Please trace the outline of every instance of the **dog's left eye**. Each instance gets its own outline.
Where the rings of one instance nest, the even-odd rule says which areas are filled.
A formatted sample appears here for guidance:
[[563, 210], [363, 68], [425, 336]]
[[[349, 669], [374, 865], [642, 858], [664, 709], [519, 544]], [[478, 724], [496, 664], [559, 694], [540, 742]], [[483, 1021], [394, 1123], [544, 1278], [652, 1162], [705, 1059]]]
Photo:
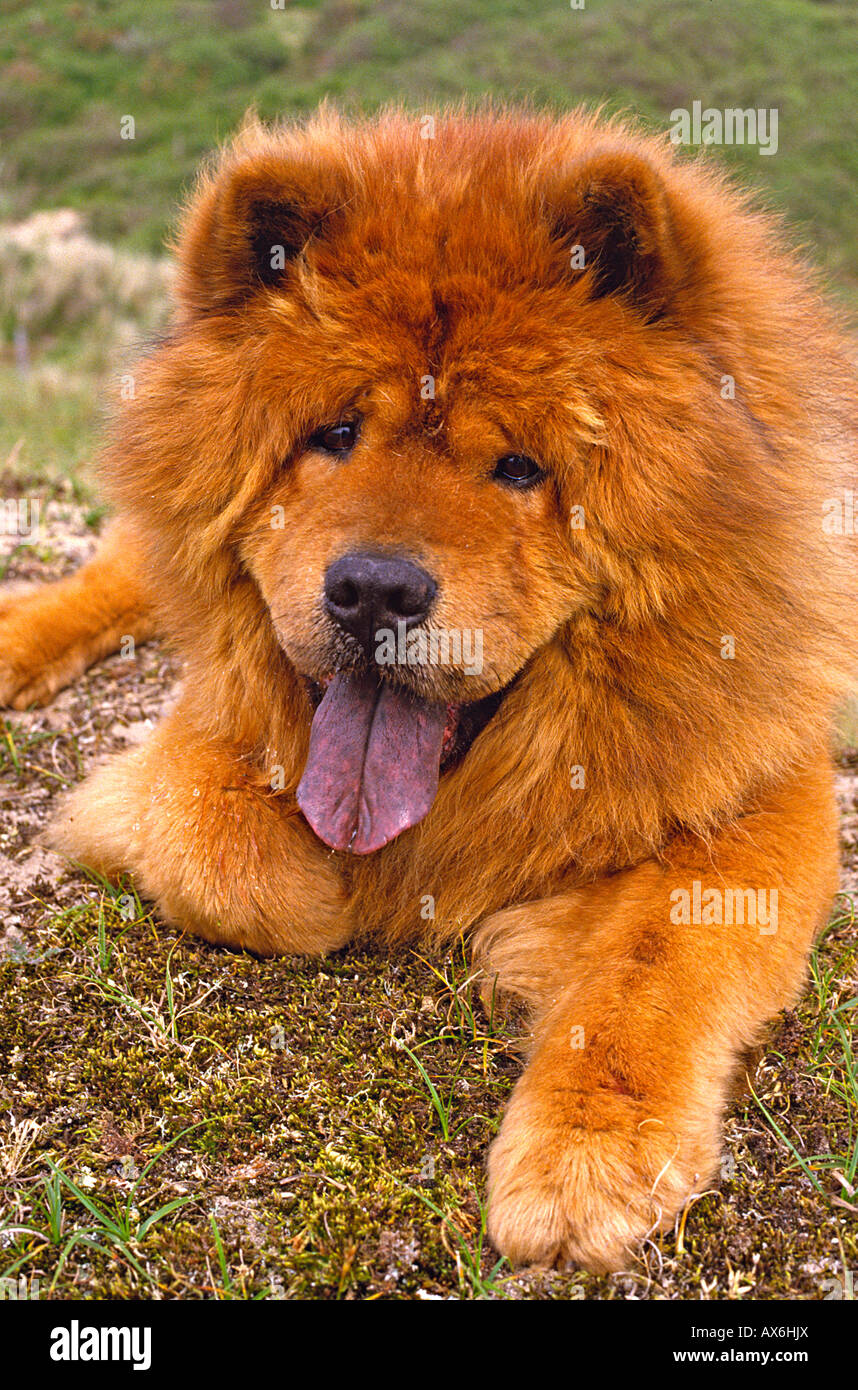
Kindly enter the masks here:
[[335, 424], [325, 426], [315, 432], [309, 440], [309, 447], [315, 449], [334, 454], [346, 454], [353, 448], [358, 436], [359, 428], [357, 421], [342, 421]]
[[534, 460], [526, 456], [512, 454], [503, 457], [497, 461], [493, 474], [494, 478], [515, 487], [522, 488], [533, 486], [544, 478], [544, 472]]

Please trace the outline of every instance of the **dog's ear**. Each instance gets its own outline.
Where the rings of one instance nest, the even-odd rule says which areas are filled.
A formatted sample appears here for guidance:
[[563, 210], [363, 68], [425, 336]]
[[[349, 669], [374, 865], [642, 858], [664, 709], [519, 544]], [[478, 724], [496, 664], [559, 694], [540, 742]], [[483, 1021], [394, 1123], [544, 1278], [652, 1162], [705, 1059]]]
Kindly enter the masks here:
[[664, 315], [686, 272], [665, 186], [652, 166], [639, 155], [611, 151], [584, 159], [561, 178], [556, 176], [544, 196], [552, 236], [562, 242], [568, 254], [568, 274], [585, 276], [592, 297], [623, 296], [651, 321]]
[[180, 301], [192, 312], [226, 311], [237, 307], [262, 288], [286, 282], [296, 261], [311, 240], [331, 237], [347, 200], [339, 173], [334, 166], [301, 155], [301, 151], [283, 152], [269, 146], [227, 157], [220, 169], [205, 179], [189, 207], [177, 244]]

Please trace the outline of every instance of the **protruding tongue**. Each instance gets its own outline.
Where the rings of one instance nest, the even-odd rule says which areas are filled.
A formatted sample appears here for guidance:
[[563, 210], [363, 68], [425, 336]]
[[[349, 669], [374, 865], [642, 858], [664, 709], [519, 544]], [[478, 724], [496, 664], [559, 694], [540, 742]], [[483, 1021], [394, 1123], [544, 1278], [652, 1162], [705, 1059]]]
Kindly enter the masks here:
[[372, 853], [424, 818], [433, 803], [438, 787], [440, 761], [447, 713], [445, 705], [419, 700], [370, 673], [359, 676], [338, 673], [331, 682], [313, 718], [308, 759], [297, 793], [297, 802], [316, 835], [332, 848], [362, 854]]

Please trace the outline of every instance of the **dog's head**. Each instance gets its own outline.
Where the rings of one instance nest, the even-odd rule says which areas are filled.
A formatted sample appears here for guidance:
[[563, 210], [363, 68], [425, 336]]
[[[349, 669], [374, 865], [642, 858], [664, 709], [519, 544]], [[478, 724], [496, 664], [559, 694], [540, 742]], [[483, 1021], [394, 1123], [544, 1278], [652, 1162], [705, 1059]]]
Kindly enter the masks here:
[[[172, 348], [170, 382], [183, 364], [174, 439], [161, 467], [172, 476], [174, 512], [198, 519], [192, 544], [227, 555], [263, 599], [267, 624], [318, 705], [300, 802], [319, 835], [336, 848], [368, 853], [422, 817], [433, 800], [439, 772], [459, 760], [538, 652], [574, 632], [576, 622], [639, 624], [682, 602], [690, 581], [702, 594], [724, 564], [724, 537], [745, 536], [751, 567], [765, 490], [745, 487], [736, 470], [737, 449], [759, 454], [756, 422], [748, 410], [719, 405], [726, 367], [710, 354], [709, 341], [731, 348], [715, 244], [705, 227], [706, 184], [688, 202], [677, 196], [668, 154], [589, 120], [454, 116], [432, 123], [395, 114], [356, 128], [327, 115], [304, 129], [272, 134], [250, 126], [204, 182], [189, 212], [179, 247], [181, 314]], [[190, 464], [179, 480], [183, 447]]]

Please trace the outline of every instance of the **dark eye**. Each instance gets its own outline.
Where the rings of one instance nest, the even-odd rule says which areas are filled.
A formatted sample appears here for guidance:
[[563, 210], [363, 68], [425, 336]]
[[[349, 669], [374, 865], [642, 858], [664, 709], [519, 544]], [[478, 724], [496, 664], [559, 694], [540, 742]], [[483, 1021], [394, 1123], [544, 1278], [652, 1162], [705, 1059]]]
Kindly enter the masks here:
[[522, 455], [512, 454], [499, 459], [494, 469], [493, 478], [512, 486], [523, 489], [533, 486], [544, 478], [544, 472], [533, 459]]
[[357, 441], [359, 426], [357, 421], [343, 421], [336, 424], [324, 426], [313, 434], [309, 441], [309, 447], [333, 454], [344, 454], [349, 452]]

